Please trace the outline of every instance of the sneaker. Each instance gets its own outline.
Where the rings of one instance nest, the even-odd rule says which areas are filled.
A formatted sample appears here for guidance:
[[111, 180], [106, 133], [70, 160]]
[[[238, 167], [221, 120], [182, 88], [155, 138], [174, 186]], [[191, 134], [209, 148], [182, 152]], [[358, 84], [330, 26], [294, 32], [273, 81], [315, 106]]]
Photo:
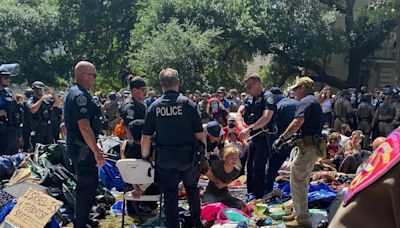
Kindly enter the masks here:
[[249, 194], [247, 194], [246, 202], [249, 202], [256, 199], [255, 196], [251, 193]]
[[289, 214], [291, 215], [283, 216], [282, 215], [282, 220], [286, 222], [292, 221], [296, 219], [295, 218], [294, 214]]
[[295, 218], [294, 220], [290, 222], [286, 222], [286, 224], [285, 222], [286, 228], [309, 228], [313, 227], [311, 225], [311, 223], [302, 223], [298, 222]]

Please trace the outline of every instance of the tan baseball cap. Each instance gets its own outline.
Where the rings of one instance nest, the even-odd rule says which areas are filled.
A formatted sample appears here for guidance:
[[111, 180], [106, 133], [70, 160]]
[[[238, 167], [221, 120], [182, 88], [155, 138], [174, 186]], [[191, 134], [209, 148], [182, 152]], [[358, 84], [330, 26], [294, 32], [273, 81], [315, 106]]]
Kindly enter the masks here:
[[306, 77], [301, 77], [296, 80], [295, 84], [294, 84], [288, 88], [290, 89], [288, 90], [293, 90], [300, 86], [307, 85], [305, 86], [312, 87], [314, 83], [314, 82], [310, 77], [304, 76]]

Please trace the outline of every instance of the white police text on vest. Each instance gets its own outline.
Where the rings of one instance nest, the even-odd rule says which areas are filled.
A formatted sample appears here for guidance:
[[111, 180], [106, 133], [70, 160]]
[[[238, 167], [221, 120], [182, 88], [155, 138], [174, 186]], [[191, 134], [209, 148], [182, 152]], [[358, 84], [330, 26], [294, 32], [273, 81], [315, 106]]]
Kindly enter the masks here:
[[182, 106], [169, 106], [165, 107], [157, 107], [156, 110], [156, 116], [179, 116], [183, 115], [183, 113]]

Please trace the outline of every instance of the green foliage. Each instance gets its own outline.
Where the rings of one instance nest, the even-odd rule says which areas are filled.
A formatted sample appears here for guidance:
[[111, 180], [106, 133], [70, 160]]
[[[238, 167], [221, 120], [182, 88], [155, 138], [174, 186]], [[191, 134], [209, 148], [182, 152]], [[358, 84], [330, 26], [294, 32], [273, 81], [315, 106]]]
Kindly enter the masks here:
[[209, 30], [203, 32], [199, 31], [198, 27], [186, 22], [183, 24], [179, 24], [177, 18], [168, 23], [160, 25], [157, 29], [153, 30], [151, 37], [148, 41], [142, 43], [141, 47], [133, 52], [130, 64], [133, 68], [139, 69], [143, 72], [142, 76], [146, 79], [150, 86], [159, 89], [158, 73], [164, 68], [171, 67], [178, 70], [181, 82], [181, 87], [182, 91], [189, 89], [199, 89], [204, 91], [209, 89], [209, 83], [204, 71], [213, 61], [210, 54], [213, 53], [212, 42], [220, 33], [219, 29]]

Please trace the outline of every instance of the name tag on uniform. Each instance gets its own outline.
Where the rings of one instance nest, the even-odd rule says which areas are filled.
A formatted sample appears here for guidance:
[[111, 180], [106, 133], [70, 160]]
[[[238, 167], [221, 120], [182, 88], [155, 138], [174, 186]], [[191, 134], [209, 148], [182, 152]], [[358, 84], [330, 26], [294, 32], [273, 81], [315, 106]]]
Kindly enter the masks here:
[[157, 117], [162, 116], [164, 117], [169, 116], [181, 116], [183, 115], [183, 111], [182, 106], [169, 106], [165, 107], [157, 107], [156, 110], [156, 115]]

